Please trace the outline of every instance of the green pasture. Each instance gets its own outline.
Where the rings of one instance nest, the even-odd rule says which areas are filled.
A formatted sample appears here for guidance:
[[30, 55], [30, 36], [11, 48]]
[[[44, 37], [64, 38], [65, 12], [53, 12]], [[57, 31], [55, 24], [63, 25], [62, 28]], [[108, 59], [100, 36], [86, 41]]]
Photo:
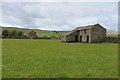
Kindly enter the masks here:
[[37, 40], [27, 39], [3, 39], [2, 42], [2, 74], [3, 78], [117, 78], [118, 76], [118, 44], [116, 43], [90, 43], [92, 44], [84, 43], [64, 43], [59, 40], [47, 40], [41, 39]]
[[46, 31], [42, 30], [44, 31], [40, 30], [42, 31], [38, 30], [35, 30], [36, 33], [41, 35], [37, 37], [43, 37], [44, 36], [49, 37], [53, 37], [51, 36], [58, 38], [60, 38], [60, 36], [67, 33], [68, 32], [70, 31]]

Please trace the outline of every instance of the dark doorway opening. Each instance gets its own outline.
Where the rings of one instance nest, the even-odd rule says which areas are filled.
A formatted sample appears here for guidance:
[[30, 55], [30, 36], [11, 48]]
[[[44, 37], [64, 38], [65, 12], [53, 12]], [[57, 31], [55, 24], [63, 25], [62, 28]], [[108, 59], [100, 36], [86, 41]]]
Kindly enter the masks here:
[[75, 42], [79, 41], [78, 40], [78, 35], [75, 35]]
[[87, 43], [89, 43], [89, 36], [87, 36]]
[[82, 36], [80, 36], [80, 42], [82, 42]]

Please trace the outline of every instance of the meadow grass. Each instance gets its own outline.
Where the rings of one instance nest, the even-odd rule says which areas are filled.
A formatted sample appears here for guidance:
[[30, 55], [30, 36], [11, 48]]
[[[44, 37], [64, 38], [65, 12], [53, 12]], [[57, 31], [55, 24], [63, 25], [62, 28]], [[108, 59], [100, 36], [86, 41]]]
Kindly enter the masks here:
[[3, 39], [2, 42], [2, 70], [3, 70], [2, 74], [3, 78], [117, 78], [118, 76], [118, 44], [116, 43], [90, 43], [92, 44], [84, 43], [64, 43], [59, 40], [41, 40], [19, 39]]

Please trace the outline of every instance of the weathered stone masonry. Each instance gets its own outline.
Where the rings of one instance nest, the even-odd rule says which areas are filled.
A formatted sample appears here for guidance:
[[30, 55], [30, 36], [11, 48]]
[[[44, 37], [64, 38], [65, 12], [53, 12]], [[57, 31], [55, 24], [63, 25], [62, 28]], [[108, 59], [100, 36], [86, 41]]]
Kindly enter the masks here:
[[92, 25], [81, 27], [79, 27], [73, 30], [68, 33], [61, 36], [61, 40], [65, 42], [85, 42], [89, 43], [96, 42], [100, 42], [104, 41], [104, 40], [106, 36], [106, 29], [104, 28], [99, 24], [94, 24], [96, 25]]
[[36, 32], [32, 30], [33, 31], [28, 32], [27, 34], [27, 38], [32, 39], [37, 39], [37, 37]]

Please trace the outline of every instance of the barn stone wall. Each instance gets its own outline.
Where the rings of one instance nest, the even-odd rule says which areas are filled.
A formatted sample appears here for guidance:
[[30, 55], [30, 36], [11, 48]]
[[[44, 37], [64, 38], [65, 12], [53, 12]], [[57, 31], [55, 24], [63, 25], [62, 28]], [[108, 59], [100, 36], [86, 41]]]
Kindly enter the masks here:
[[72, 33], [66, 36], [62, 36], [61, 39], [62, 41], [69, 42], [75, 42], [75, 36], [78, 36], [78, 40], [76, 41], [80, 42], [80, 36], [82, 36], [82, 38], [81, 42], [87, 42], [87, 36], [90, 36], [90, 30], [88, 29], [84, 30], [79, 30]]
[[99, 26], [95, 26], [97, 27], [93, 27], [91, 30], [91, 42], [99, 42], [104, 41], [104, 40], [106, 36], [106, 29], [103, 28]]
[[79, 33], [78, 41], [80, 42], [80, 35], [82, 37], [81, 42], [87, 42], [87, 36], [89, 36], [89, 42], [90, 40], [90, 35], [91, 37], [90, 29], [82, 29], [84, 30], [80, 30]]
[[76, 31], [72, 33], [66, 37], [66, 41], [69, 42], [74, 42], [75, 40], [75, 35], [78, 35], [78, 31]]
[[61, 36], [61, 40], [65, 42], [67, 41], [66, 36]]
[[102, 25], [97, 24], [95, 25], [93, 26], [95, 27], [89, 27], [89, 25], [86, 29], [86, 27], [75, 29], [77, 31], [72, 30], [74, 31], [71, 31], [70, 35], [69, 33], [66, 35], [62, 36], [61, 40], [62, 38], [62, 41], [68, 42], [73, 41], [77, 42], [75, 41], [80, 42], [89, 42], [87, 43], [96, 42], [100, 42], [104, 41], [104, 40], [106, 36], [106, 29], [101, 26]]

